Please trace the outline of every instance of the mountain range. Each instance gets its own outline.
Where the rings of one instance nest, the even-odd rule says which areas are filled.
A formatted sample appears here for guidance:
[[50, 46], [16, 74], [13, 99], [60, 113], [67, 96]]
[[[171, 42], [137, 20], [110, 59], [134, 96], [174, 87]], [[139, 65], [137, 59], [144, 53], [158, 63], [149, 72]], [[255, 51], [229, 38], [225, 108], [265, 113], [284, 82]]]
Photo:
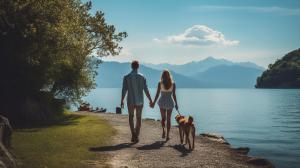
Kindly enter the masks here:
[[[170, 69], [172, 76], [176, 83], [177, 87], [184, 88], [249, 88], [253, 88], [256, 82], [256, 79], [265, 69], [251, 62], [238, 62], [238, 63], [223, 59], [216, 59], [212, 57], [207, 58], [197, 62], [191, 62], [184, 64], [180, 65], [164, 64], [141, 64], [139, 70], [146, 77], [147, 81], [149, 87], [156, 87], [163, 69]], [[108, 62], [104, 62], [99, 66], [98, 73], [96, 79], [97, 87], [108, 88], [117, 88], [122, 86], [123, 76], [127, 74], [131, 71], [130, 63]]]
[[222, 65], [238, 65], [244, 67], [252, 68], [262, 70], [263, 72], [264, 68], [257, 65], [251, 62], [237, 62], [237, 63], [224, 59], [214, 59], [216, 58], [209, 56], [211, 57], [207, 57], [207, 58], [197, 62], [195, 61], [190, 62], [185, 64], [179, 65], [175, 65], [164, 63], [166, 64], [148, 64], [146, 63], [145, 65], [151, 68], [159, 70], [166, 69], [168, 69], [178, 73], [181, 74], [188, 76], [192, 76], [205, 71], [213, 67], [214, 67]]

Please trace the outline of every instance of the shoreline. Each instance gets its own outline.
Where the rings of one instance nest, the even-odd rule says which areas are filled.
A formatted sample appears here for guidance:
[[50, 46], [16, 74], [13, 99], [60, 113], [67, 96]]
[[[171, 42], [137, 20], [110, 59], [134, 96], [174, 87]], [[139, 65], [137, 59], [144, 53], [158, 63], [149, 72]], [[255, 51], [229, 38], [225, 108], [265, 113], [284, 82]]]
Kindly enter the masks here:
[[[237, 148], [231, 147], [231, 145], [226, 138], [222, 135], [218, 133], [213, 133], [208, 132], [204, 133], [196, 134], [196, 137], [194, 138], [204, 138], [208, 140], [219, 144], [226, 145], [227, 145], [230, 150], [232, 150], [238, 154], [243, 155], [244, 155], [250, 159], [247, 162], [254, 165], [271, 167], [275, 167], [272, 163], [272, 162], [267, 159], [260, 157], [252, 156], [248, 156], [248, 152], [249, 153], [251, 149], [248, 147], [235, 147]], [[161, 120], [157, 120], [150, 118], [145, 118], [141, 120], [148, 120], [156, 122], [158, 122], [158, 124], [160, 124], [159, 121]], [[177, 126], [171, 126], [171, 128], [175, 128], [178, 129]], [[127, 116], [129, 116], [126, 114], [121, 114]], [[113, 113], [107, 113], [110, 114], [115, 114]]]
[[[114, 167], [126, 166], [131, 167], [138, 167], [142, 165], [142, 167], [175, 167], [183, 161], [178, 162], [177, 160], [183, 158], [190, 158], [187, 160], [182, 160], [187, 163], [180, 167], [197, 167], [201, 165], [205, 166], [210, 165], [220, 167], [261, 167], [268, 168], [275, 167], [270, 161], [264, 158], [253, 156], [248, 156], [249, 149], [251, 148], [245, 147], [232, 148], [229, 142], [221, 135], [210, 133], [203, 133], [196, 135], [195, 142], [195, 150], [191, 152], [187, 150], [181, 145], [179, 145], [177, 126], [172, 126], [170, 134], [171, 138], [171, 142], [167, 142], [159, 141], [161, 129], [160, 122], [150, 118], [146, 118], [142, 120], [141, 138], [140, 143], [138, 143], [136, 148], [139, 149], [139, 144], [144, 144], [148, 149], [144, 152], [136, 151], [130, 146], [127, 150], [126, 146], [115, 153], [114, 155], [123, 155], [125, 150], [128, 153], [133, 153], [133, 155], [126, 154], [121, 157], [112, 157], [108, 164]], [[80, 114], [100, 116], [106, 120], [117, 130], [117, 134], [114, 138], [113, 144], [126, 141], [129, 143], [129, 136], [128, 114], [103, 113], [99, 113], [79, 112]], [[160, 161], [161, 157], [166, 156], [161, 153], [167, 153], [168, 155], [172, 155], [173, 164], [166, 164], [166, 162], [162, 160]], [[144, 158], [149, 155], [151, 150], [153, 155], [159, 158], [153, 159], [143, 159], [145, 163], [134, 161], [141, 157]], [[148, 132], [156, 133], [157, 135], [148, 136]], [[174, 150], [182, 154], [177, 158], [175, 151]], [[199, 158], [203, 158], [203, 155], [206, 156], [204, 160], [199, 160]], [[149, 138], [154, 140], [149, 142]], [[154, 145], [150, 143], [155, 141]], [[158, 142], [163, 144], [155, 144]], [[170, 149], [165, 147], [172, 147]], [[204, 152], [203, 149], [207, 149]]]

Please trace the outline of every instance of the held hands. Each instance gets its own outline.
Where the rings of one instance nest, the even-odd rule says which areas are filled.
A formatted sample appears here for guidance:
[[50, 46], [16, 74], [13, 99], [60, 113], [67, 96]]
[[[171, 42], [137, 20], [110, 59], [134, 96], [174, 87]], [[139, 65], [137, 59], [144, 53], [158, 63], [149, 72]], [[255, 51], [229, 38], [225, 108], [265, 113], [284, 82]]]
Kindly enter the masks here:
[[124, 108], [124, 103], [125, 102], [121, 101], [121, 108]]

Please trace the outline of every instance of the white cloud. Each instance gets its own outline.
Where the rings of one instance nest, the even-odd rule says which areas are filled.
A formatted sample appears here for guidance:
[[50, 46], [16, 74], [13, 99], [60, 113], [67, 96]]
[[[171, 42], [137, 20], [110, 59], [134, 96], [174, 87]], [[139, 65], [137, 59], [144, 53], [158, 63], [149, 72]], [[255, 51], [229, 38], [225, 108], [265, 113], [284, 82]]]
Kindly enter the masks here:
[[123, 47], [121, 51], [118, 56], [127, 56], [125, 57], [129, 56], [132, 56], [132, 54], [131, 50], [127, 47]]
[[157, 38], [153, 38], [153, 41], [157, 43], [162, 43], [162, 40], [161, 40]]
[[131, 50], [131, 48], [130, 50], [127, 46], [123, 46], [122, 50], [121, 51], [118, 55], [114, 56], [103, 57], [102, 59], [105, 61], [111, 61], [126, 62], [131, 62], [132, 59], [133, 61], [134, 55]]
[[[165, 41], [168, 43], [179, 44], [189, 46], [203, 46], [216, 45], [229, 46], [238, 45], [240, 41], [234, 40], [230, 40], [226, 39], [224, 35], [220, 32], [212, 29], [204, 25], [195, 25], [185, 30], [183, 34], [169, 36]], [[164, 41], [159, 39], [155, 38], [154, 37], [153, 41], [157, 42], [161, 42]]]

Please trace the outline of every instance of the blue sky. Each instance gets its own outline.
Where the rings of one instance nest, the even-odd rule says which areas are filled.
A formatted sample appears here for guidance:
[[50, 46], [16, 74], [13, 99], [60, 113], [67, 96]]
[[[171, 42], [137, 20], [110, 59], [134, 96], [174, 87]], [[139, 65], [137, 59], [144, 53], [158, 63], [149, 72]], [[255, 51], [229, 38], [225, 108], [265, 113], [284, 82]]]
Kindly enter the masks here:
[[105, 17], [108, 23], [115, 25], [118, 31], [126, 31], [129, 36], [121, 44], [124, 48], [122, 52], [119, 56], [105, 58], [105, 60], [113, 60], [121, 62], [127, 62], [135, 59], [142, 62], [153, 63], [164, 63], [181, 64], [192, 61], [198, 61], [209, 56], [226, 59], [238, 62], [243, 61], [250, 61], [265, 67], [288, 52], [300, 47], [300, 0], [238, 0], [234, 1], [224, 0], [207, 0], [207, 1], [195, 0], [93, 0], [93, 11], [100, 10], [105, 13]]

